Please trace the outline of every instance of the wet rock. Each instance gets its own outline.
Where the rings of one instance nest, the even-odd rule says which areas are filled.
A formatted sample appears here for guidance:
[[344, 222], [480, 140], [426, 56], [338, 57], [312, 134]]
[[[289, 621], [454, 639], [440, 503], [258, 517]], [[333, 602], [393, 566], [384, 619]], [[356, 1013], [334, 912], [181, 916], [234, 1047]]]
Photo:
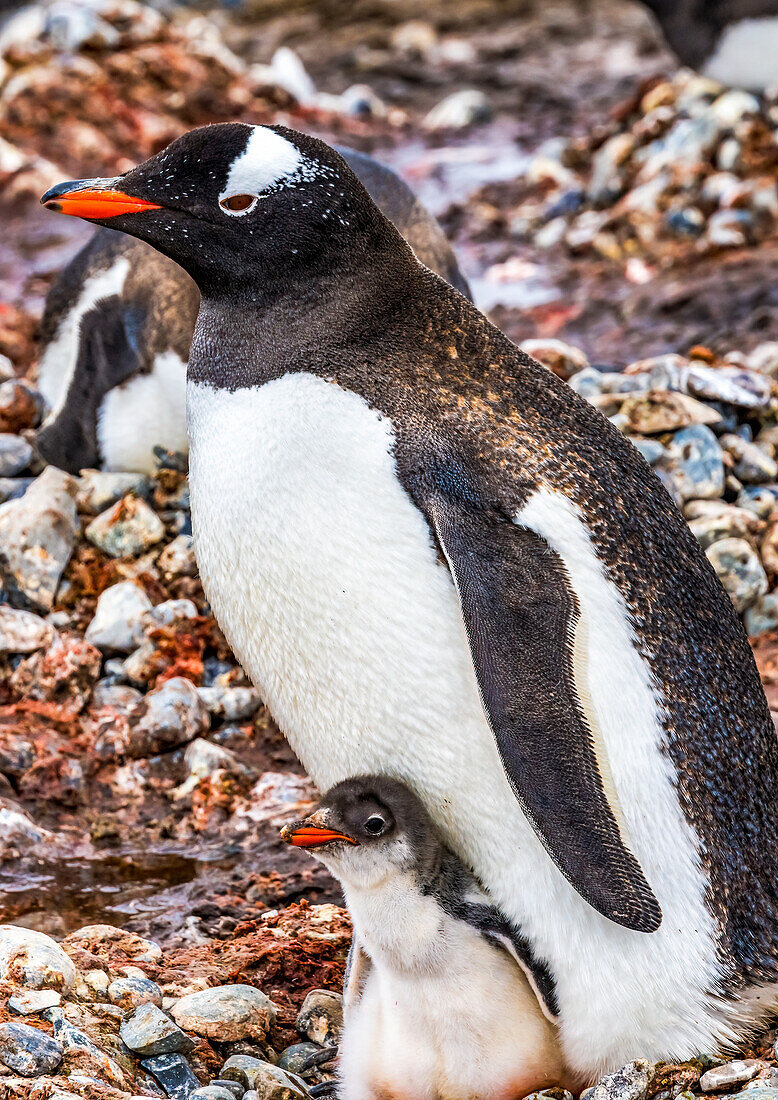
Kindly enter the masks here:
[[150, 1003], [143, 1003], [135, 1010], [132, 1015], [123, 1021], [120, 1028], [120, 1033], [122, 1040], [128, 1048], [145, 1057], [177, 1052], [186, 1053], [193, 1049], [194, 1043], [157, 1005]]
[[276, 1016], [276, 1006], [259, 990], [247, 985], [226, 985], [189, 994], [176, 1002], [172, 1009], [172, 1015], [179, 1026], [197, 1035], [221, 1041], [233, 1041], [247, 1038], [260, 1039], [265, 1038]]
[[278, 1062], [278, 1067], [301, 1076], [310, 1066], [311, 1058], [322, 1053], [322, 1049], [318, 1044], [310, 1042], [294, 1044], [283, 1051], [280, 1056]]
[[41, 853], [41, 847], [44, 841], [53, 839], [53, 834], [37, 826], [31, 818], [14, 804], [0, 798], [0, 855], [5, 859], [18, 858], [21, 851]]
[[643, 1060], [636, 1060], [627, 1064], [617, 1071], [603, 1077], [600, 1081], [590, 1092], [589, 1100], [644, 1100], [648, 1092], [654, 1068], [650, 1062]]
[[142, 499], [128, 494], [111, 508], [101, 513], [90, 523], [85, 532], [86, 538], [112, 557], [136, 557], [163, 539], [164, 535], [164, 525], [154, 511]]
[[198, 1089], [191, 1094], [190, 1100], [235, 1100], [235, 1095], [230, 1089], [212, 1082], [210, 1085]]
[[127, 495], [146, 496], [150, 489], [149, 479], [145, 475], [131, 472], [116, 472], [93, 470], [85, 470], [79, 475], [77, 501], [79, 511], [92, 515], [97, 515], [115, 504]]
[[2, 925], [0, 929], [0, 978], [4, 979], [34, 990], [49, 989], [69, 992], [75, 985], [77, 972], [73, 962], [56, 942], [42, 932], [10, 925]]
[[102, 650], [128, 652], [135, 648], [139, 642], [137, 636], [143, 615], [152, 609], [151, 601], [142, 588], [133, 581], [123, 581], [104, 590], [99, 597], [94, 617], [86, 628], [85, 639]]
[[[111, 1002], [127, 1012], [144, 1004], [151, 1004], [161, 1008], [162, 1004], [162, 992], [158, 985], [150, 979], [145, 977], [121, 977], [108, 984], [106, 992]], [[161, 1051], [147, 1053], [163, 1053]]]
[[680, 508], [687, 500], [716, 498], [722, 496], [724, 489], [724, 470], [722, 450], [713, 432], [706, 425], [694, 425], [676, 433], [665, 454], [653, 467]]
[[261, 698], [257, 689], [252, 687], [232, 686], [223, 687], [218, 686], [198, 688], [198, 693], [210, 713], [221, 719], [231, 722], [249, 718], [254, 714], [261, 704]]
[[716, 571], [736, 610], [740, 614], [753, 604], [759, 596], [764, 595], [768, 589], [768, 581], [760, 559], [748, 542], [739, 538], [728, 538], [715, 543], [706, 550], [706, 555]]
[[49, 623], [31, 612], [12, 608], [6, 605], [0, 605], [0, 653], [30, 653], [50, 645], [54, 635], [54, 630]]
[[78, 523], [75, 505], [76, 483], [73, 478], [53, 467], [48, 467], [30, 486], [23, 497], [0, 504], [0, 580], [5, 585], [11, 605], [41, 612], [50, 612], [62, 573], [72, 553], [78, 528]]
[[209, 728], [208, 712], [192, 682], [181, 677], [174, 677], [147, 695], [130, 719], [130, 730], [126, 753], [130, 758], [143, 758], [190, 741], [204, 734]]
[[588, 358], [582, 350], [560, 339], [527, 339], [520, 345], [522, 350], [546, 366], [556, 375], [566, 380], [589, 367]]
[[221, 1078], [217, 1078], [211, 1081], [211, 1086], [219, 1086], [228, 1090], [234, 1098], [234, 1100], [241, 1100], [244, 1094], [244, 1088], [239, 1082], [235, 1081], [227, 1080]]
[[0, 433], [0, 477], [14, 477], [27, 469], [33, 457], [33, 450], [29, 443], [23, 438], [17, 434]]
[[475, 124], [487, 121], [491, 118], [492, 110], [489, 100], [482, 91], [475, 89], [464, 89], [447, 96], [432, 109], [423, 120], [423, 125], [428, 131], [437, 132], [451, 130], [461, 130]]
[[337, 1044], [343, 1022], [343, 999], [341, 994], [326, 990], [314, 989], [307, 994], [296, 1021], [296, 1027], [299, 1033], [313, 1042], [323, 1045]]
[[199, 1082], [185, 1058], [179, 1053], [172, 1053], [159, 1055], [142, 1060], [141, 1064], [161, 1086], [166, 1096], [173, 1100], [188, 1100], [191, 1095], [199, 1086]]
[[191, 535], [182, 534], [177, 536], [172, 542], [167, 545], [160, 555], [157, 563], [164, 576], [167, 580], [180, 576], [195, 576], [197, 568], [193, 547], [193, 539]]
[[700, 1087], [703, 1092], [716, 1092], [729, 1088], [733, 1085], [745, 1083], [753, 1079], [764, 1066], [764, 1062], [754, 1059], [739, 1059], [715, 1066], [705, 1072], [700, 1079]]
[[719, 439], [721, 445], [733, 459], [733, 471], [736, 477], [742, 482], [753, 484], [761, 484], [773, 481], [778, 477], [778, 463], [756, 444], [750, 443], [734, 434], [726, 434]]
[[19, 1015], [31, 1015], [39, 1013], [46, 1009], [59, 1006], [61, 1002], [61, 995], [58, 991], [51, 989], [21, 991], [10, 997], [8, 1003], [10, 1010]]
[[757, 598], [753, 605], [746, 610], [744, 616], [744, 626], [748, 635], [753, 638], [765, 633], [778, 630], [778, 591], [772, 591]]
[[61, 1044], [41, 1030], [20, 1022], [10, 1021], [6, 1023], [0, 1023], [0, 1061], [4, 1065], [25, 1077], [33, 1077], [54, 1073], [64, 1057]]

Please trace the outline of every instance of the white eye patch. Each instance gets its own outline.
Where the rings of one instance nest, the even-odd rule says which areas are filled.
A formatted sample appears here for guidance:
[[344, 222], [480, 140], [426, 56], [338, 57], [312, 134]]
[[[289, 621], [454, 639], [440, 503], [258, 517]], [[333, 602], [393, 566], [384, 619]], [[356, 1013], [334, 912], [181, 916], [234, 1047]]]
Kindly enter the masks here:
[[[260, 193], [300, 177], [307, 178], [315, 174], [315, 166], [305, 159], [296, 146], [274, 131], [262, 126], [256, 126], [251, 129], [245, 148], [233, 161], [229, 169], [226, 185], [219, 197], [220, 207], [230, 216], [241, 216], [253, 210]], [[254, 199], [251, 203], [243, 200]]]

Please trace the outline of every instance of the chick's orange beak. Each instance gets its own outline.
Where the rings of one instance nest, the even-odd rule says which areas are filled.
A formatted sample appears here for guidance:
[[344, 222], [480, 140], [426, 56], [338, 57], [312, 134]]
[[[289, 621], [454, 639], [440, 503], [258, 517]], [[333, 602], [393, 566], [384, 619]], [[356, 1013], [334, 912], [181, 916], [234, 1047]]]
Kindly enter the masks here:
[[283, 827], [281, 837], [285, 842], [297, 847], [306, 848], [313, 848], [322, 846], [337, 840], [345, 841], [353, 845], [357, 843], [354, 838], [321, 825], [317, 825], [308, 820]]
[[40, 201], [49, 210], [82, 218], [104, 220], [123, 214], [132, 214], [152, 210], [163, 209], [160, 205], [138, 197], [129, 195], [111, 186], [119, 181], [108, 179], [103, 179], [71, 181], [57, 185], [45, 193]]

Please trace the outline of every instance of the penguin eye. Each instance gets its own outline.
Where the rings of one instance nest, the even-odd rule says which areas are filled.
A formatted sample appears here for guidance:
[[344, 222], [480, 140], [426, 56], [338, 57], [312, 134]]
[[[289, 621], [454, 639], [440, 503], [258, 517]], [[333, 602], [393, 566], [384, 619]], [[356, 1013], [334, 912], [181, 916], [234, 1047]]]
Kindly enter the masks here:
[[364, 828], [367, 833], [374, 836], [380, 835], [386, 829], [386, 823], [380, 815], [375, 814], [370, 816], [364, 824]]
[[258, 200], [258, 196], [249, 194], [235, 194], [225, 196], [220, 199], [220, 205], [225, 212], [234, 215], [240, 215], [248, 213], [254, 207]]

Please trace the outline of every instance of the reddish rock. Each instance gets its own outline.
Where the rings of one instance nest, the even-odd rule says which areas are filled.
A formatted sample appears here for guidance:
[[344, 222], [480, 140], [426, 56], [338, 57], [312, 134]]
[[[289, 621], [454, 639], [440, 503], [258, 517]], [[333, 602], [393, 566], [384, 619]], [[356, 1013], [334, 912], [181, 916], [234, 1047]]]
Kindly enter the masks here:
[[53, 702], [70, 707], [74, 713], [81, 711], [90, 697], [94, 685], [100, 673], [101, 657], [99, 650], [77, 635], [64, 633], [57, 636], [45, 652], [34, 653], [20, 662], [12, 677], [10, 685], [19, 698]]

